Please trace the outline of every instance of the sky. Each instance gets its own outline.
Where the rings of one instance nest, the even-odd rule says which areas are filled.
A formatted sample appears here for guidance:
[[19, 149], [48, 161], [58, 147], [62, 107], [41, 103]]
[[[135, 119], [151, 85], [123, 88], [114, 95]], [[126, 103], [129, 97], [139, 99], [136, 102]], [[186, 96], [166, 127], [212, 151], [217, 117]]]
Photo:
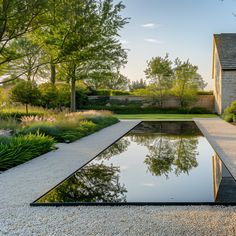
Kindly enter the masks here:
[[178, 57], [182, 60], [189, 59], [191, 63], [198, 66], [199, 72], [208, 84], [207, 89], [212, 91], [212, 81], [211, 77], [212, 63], [212, 56], [213, 34], [222, 33], [236, 33], [236, 16], [233, 15], [236, 13], [236, 0], [144, 0], [122, 0], [126, 7], [122, 14], [123, 16], [131, 18], [129, 23], [120, 32], [121, 38], [124, 48], [129, 49], [128, 54], [128, 62], [122, 72], [125, 75], [132, 81], [141, 79], [145, 77], [144, 71], [148, 62], [152, 57], [163, 56], [168, 53], [172, 61]]

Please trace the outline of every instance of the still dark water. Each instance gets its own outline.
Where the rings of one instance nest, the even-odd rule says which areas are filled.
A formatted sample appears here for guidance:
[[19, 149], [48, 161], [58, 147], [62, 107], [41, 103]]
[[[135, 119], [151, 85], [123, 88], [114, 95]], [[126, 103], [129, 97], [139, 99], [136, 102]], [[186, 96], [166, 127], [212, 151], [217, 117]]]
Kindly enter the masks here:
[[35, 204], [49, 203], [53, 204], [60, 203], [74, 203], [78, 204], [83, 203], [142, 203], [157, 204], [166, 203], [236, 203], [236, 183], [208, 142], [193, 122], [143, 122], [89, 163], [48, 193], [39, 199], [35, 201]]

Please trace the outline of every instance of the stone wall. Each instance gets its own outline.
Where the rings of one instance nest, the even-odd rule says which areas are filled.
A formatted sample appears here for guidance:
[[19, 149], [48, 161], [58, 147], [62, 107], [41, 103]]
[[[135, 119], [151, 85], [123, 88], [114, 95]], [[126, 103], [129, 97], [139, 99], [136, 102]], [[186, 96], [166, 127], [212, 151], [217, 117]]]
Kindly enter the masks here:
[[[143, 107], [158, 106], [153, 99], [143, 96], [132, 96], [126, 95], [124, 96], [113, 96], [109, 97], [103, 96], [89, 96], [89, 100], [92, 104], [93, 103], [100, 100], [98, 99], [104, 98], [104, 106], [109, 106], [115, 104], [123, 106], [130, 104], [140, 104], [140, 107]], [[212, 112], [216, 111], [215, 110], [214, 105], [214, 96], [212, 95], [199, 95], [197, 101], [193, 103], [190, 107], [197, 107], [204, 108]], [[180, 104], [177, 98], [173, 96], [169, 96], [164, 99], [163, 104], [163, 108], [180, 108]], [[98, 102], [97, 105], [99, 105]]]
[[215, 43], [214, 42], [213, 49], [213, 71], [212, 76], [214, 80], [214, 86], [215, 106], [215, 110], [218, 114], [222, 114], [224, 111], [224, 109], [230, 105], [232, 101], [236, 100], [236, 71], [234, 70], [222, 70], [217, 50]]
[[232, 101], [236, 100], [236, 71], [224, 71], [223, 69], [222, 74], [222, 92], [221, 96], [222, 104], [222, 108], [221, 112], [223, 112], [226, 107], [230, 105]]
[[219, 114], [223, 113], [222, 112], [222, 78], [222, 72], [219, 58], [217, 50], [215, 43], [214, 42], [213, 49], [213, 64], [212, 73], [212, 77], [214, 81], [214, 87], [215, 105], [215, 111]]

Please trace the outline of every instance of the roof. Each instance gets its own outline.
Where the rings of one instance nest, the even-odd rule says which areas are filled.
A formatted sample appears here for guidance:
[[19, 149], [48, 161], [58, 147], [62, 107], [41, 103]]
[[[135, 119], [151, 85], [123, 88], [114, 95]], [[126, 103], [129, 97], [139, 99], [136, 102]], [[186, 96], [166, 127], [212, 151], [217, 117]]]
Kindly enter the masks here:
[[236, 70], [236, 33], [224, 33], [222, 34], [215, 34], [214, 37], [215, 42], [217, 49], [221, 66], [223, 70]]

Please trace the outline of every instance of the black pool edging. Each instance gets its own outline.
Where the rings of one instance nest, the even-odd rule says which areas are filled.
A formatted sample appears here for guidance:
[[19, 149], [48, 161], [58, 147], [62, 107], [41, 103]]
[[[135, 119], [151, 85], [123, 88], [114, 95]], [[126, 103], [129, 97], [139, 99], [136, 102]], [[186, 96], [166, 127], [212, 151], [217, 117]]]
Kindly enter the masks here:
[[39, 204], [42, 204], [43, 207], [45, 205], [49, 203], [36, 203], [37, 201], [46, 195], [52, 190], [57, 187], [62, 183], [68, 179], [78, 171], [84, 167], [85, 166], [92, 161], [106, 150], [111, 147], [111, 146], [122, 138], [127, 134], [134, 129], [144, 121], [141, 121], [137, 123], [134, 127], [130, 129], [121, 136], [118, 138], [108, 146], [100, 152], [90, 160], [87, 162], [82, 166], [76, 170], [71, 174], [67, 177], [58, 183], [58, 184], [51, 188], [45, 193], [39, 197], [34, 201], [31, 204], [30, 202], [30, 206], [35, 206]]
[[234, 203], [226, 203], [206, 202], [132, 202], [112, 203], [108, 203], [100, 202], [102, 203], [93, 202], [95, 203], [89, 202], [76, 202], [56, 203], [38, 203], [34, 202], [29, 205], [32, 206], [36, 207], [43, 206], [58, 207], [65, 206], [202, 206], [200, 205], [207, 206], [236, 206], [236, 202]]

